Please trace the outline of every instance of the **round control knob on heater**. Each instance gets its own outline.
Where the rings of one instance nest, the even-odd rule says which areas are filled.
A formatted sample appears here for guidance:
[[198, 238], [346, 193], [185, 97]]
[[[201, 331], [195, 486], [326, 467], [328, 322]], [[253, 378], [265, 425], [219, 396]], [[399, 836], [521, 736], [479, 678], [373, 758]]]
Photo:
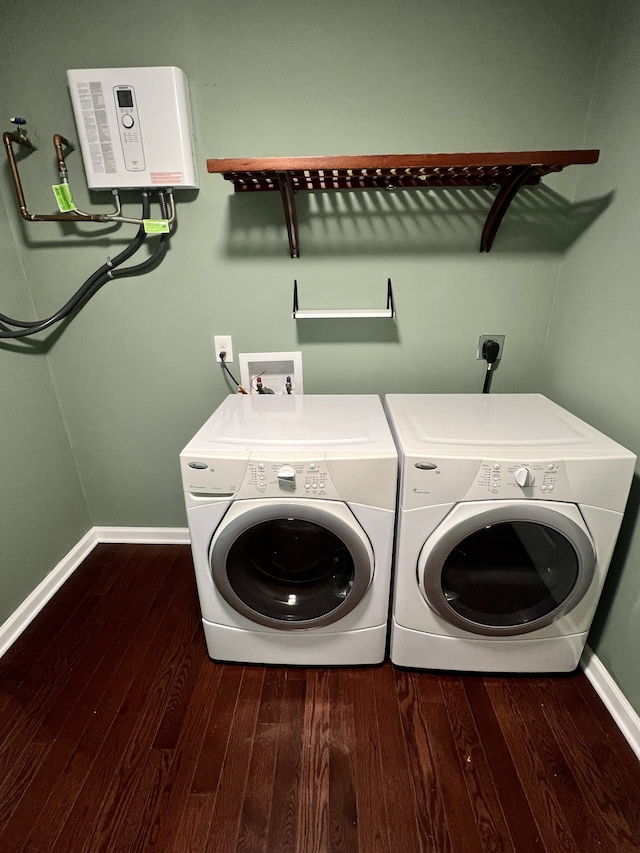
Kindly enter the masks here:
[[288, 465], [284, 465], [279, 470], [277, 476], [278, 482], [280, 487], [289, 490], [295, 490], [295, 471], [293, 467]]
[[530, 469], [525, 466], [521, 466], [516, 470], [515, 475], [515, 479], [518, 485], [524, 488], [525, 487], [532, 485], [533, 479]]

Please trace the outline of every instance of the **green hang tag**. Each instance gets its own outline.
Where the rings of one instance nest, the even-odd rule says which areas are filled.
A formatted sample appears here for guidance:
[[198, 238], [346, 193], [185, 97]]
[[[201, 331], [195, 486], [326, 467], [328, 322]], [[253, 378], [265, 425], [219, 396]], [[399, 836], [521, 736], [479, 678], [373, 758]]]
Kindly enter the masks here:
[[72, 197], [71, 191], [69, 185], [65, 183], [58, 185], [53, 185], [52, 187], [60, 212], [64, 213], [73, 211], [77, 209]]
[[169, 233], [169, 224], [167, 220], [160, 220], [148, 219], [143, 221], [145, 234], [154, 234]]

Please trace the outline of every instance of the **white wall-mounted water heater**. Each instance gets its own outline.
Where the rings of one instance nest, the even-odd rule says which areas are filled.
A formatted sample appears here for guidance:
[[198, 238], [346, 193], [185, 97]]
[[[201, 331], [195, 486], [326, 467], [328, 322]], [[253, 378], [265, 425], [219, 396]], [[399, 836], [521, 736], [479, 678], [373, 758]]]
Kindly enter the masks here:
[[195, 189], [199, 187], [187, 80], [181, 69], [171, 66], [150, 67], [81, 69], [67, 70], [67, 76], [89, 189], [161, 188], [166, 187]]

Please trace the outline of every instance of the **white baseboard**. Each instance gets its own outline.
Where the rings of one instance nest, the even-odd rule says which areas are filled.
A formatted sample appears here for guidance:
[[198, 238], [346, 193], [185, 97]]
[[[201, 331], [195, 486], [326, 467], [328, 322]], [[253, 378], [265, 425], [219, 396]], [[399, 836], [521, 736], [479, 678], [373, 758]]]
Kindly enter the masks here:
[[100, 527], [93, 527], [49, 573], [17, 609], [0, 627], [0, 657], [2, 657], [67, 579], [99, 543], [181, 544], [190, 544], [188, 528]]
[[636, 712], [624, 695], [608, 671], [589, 646], [586, 646], [580, 662], [584, 672], [591, 683], [637, 757], [640, 761], [640, 717]]
[[40, 583], [5, 622], [0, 627], [0, 657], [4, 654], [23, 632], [35, 617], [68, 578], [89, 554], [99, 542], [92, 528]]
[[149, 544], [190, 544], [188, 528], [163, 528], [131, 527], [94, 527], [93, 530], [99, 543], [126, 543]]
[[[62, 585], [95, 547], [98, 543], [181, 544], [190, 544], [188, 528], [104, 527], [93, 527], [40, 583], [18, 608], [0, 627], [0, 658], [5, 653]], [[587, 645], [581, 659], [581, 665], [587, 677], [636, 755], [640, 760], [640, 718], [602, 663]]]

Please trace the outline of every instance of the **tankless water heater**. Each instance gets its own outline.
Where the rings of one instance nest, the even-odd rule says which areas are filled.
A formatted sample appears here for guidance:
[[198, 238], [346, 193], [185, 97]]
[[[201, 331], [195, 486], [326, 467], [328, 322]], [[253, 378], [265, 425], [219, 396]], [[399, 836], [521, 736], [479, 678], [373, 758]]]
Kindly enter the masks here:
[[198, 182], [188, 86], [184, 73], [178, 67], [160, 67], [106, 68], [68, 70], [67, 75], [88, 185], [90, 189], [139, 188], [198, 188]]

